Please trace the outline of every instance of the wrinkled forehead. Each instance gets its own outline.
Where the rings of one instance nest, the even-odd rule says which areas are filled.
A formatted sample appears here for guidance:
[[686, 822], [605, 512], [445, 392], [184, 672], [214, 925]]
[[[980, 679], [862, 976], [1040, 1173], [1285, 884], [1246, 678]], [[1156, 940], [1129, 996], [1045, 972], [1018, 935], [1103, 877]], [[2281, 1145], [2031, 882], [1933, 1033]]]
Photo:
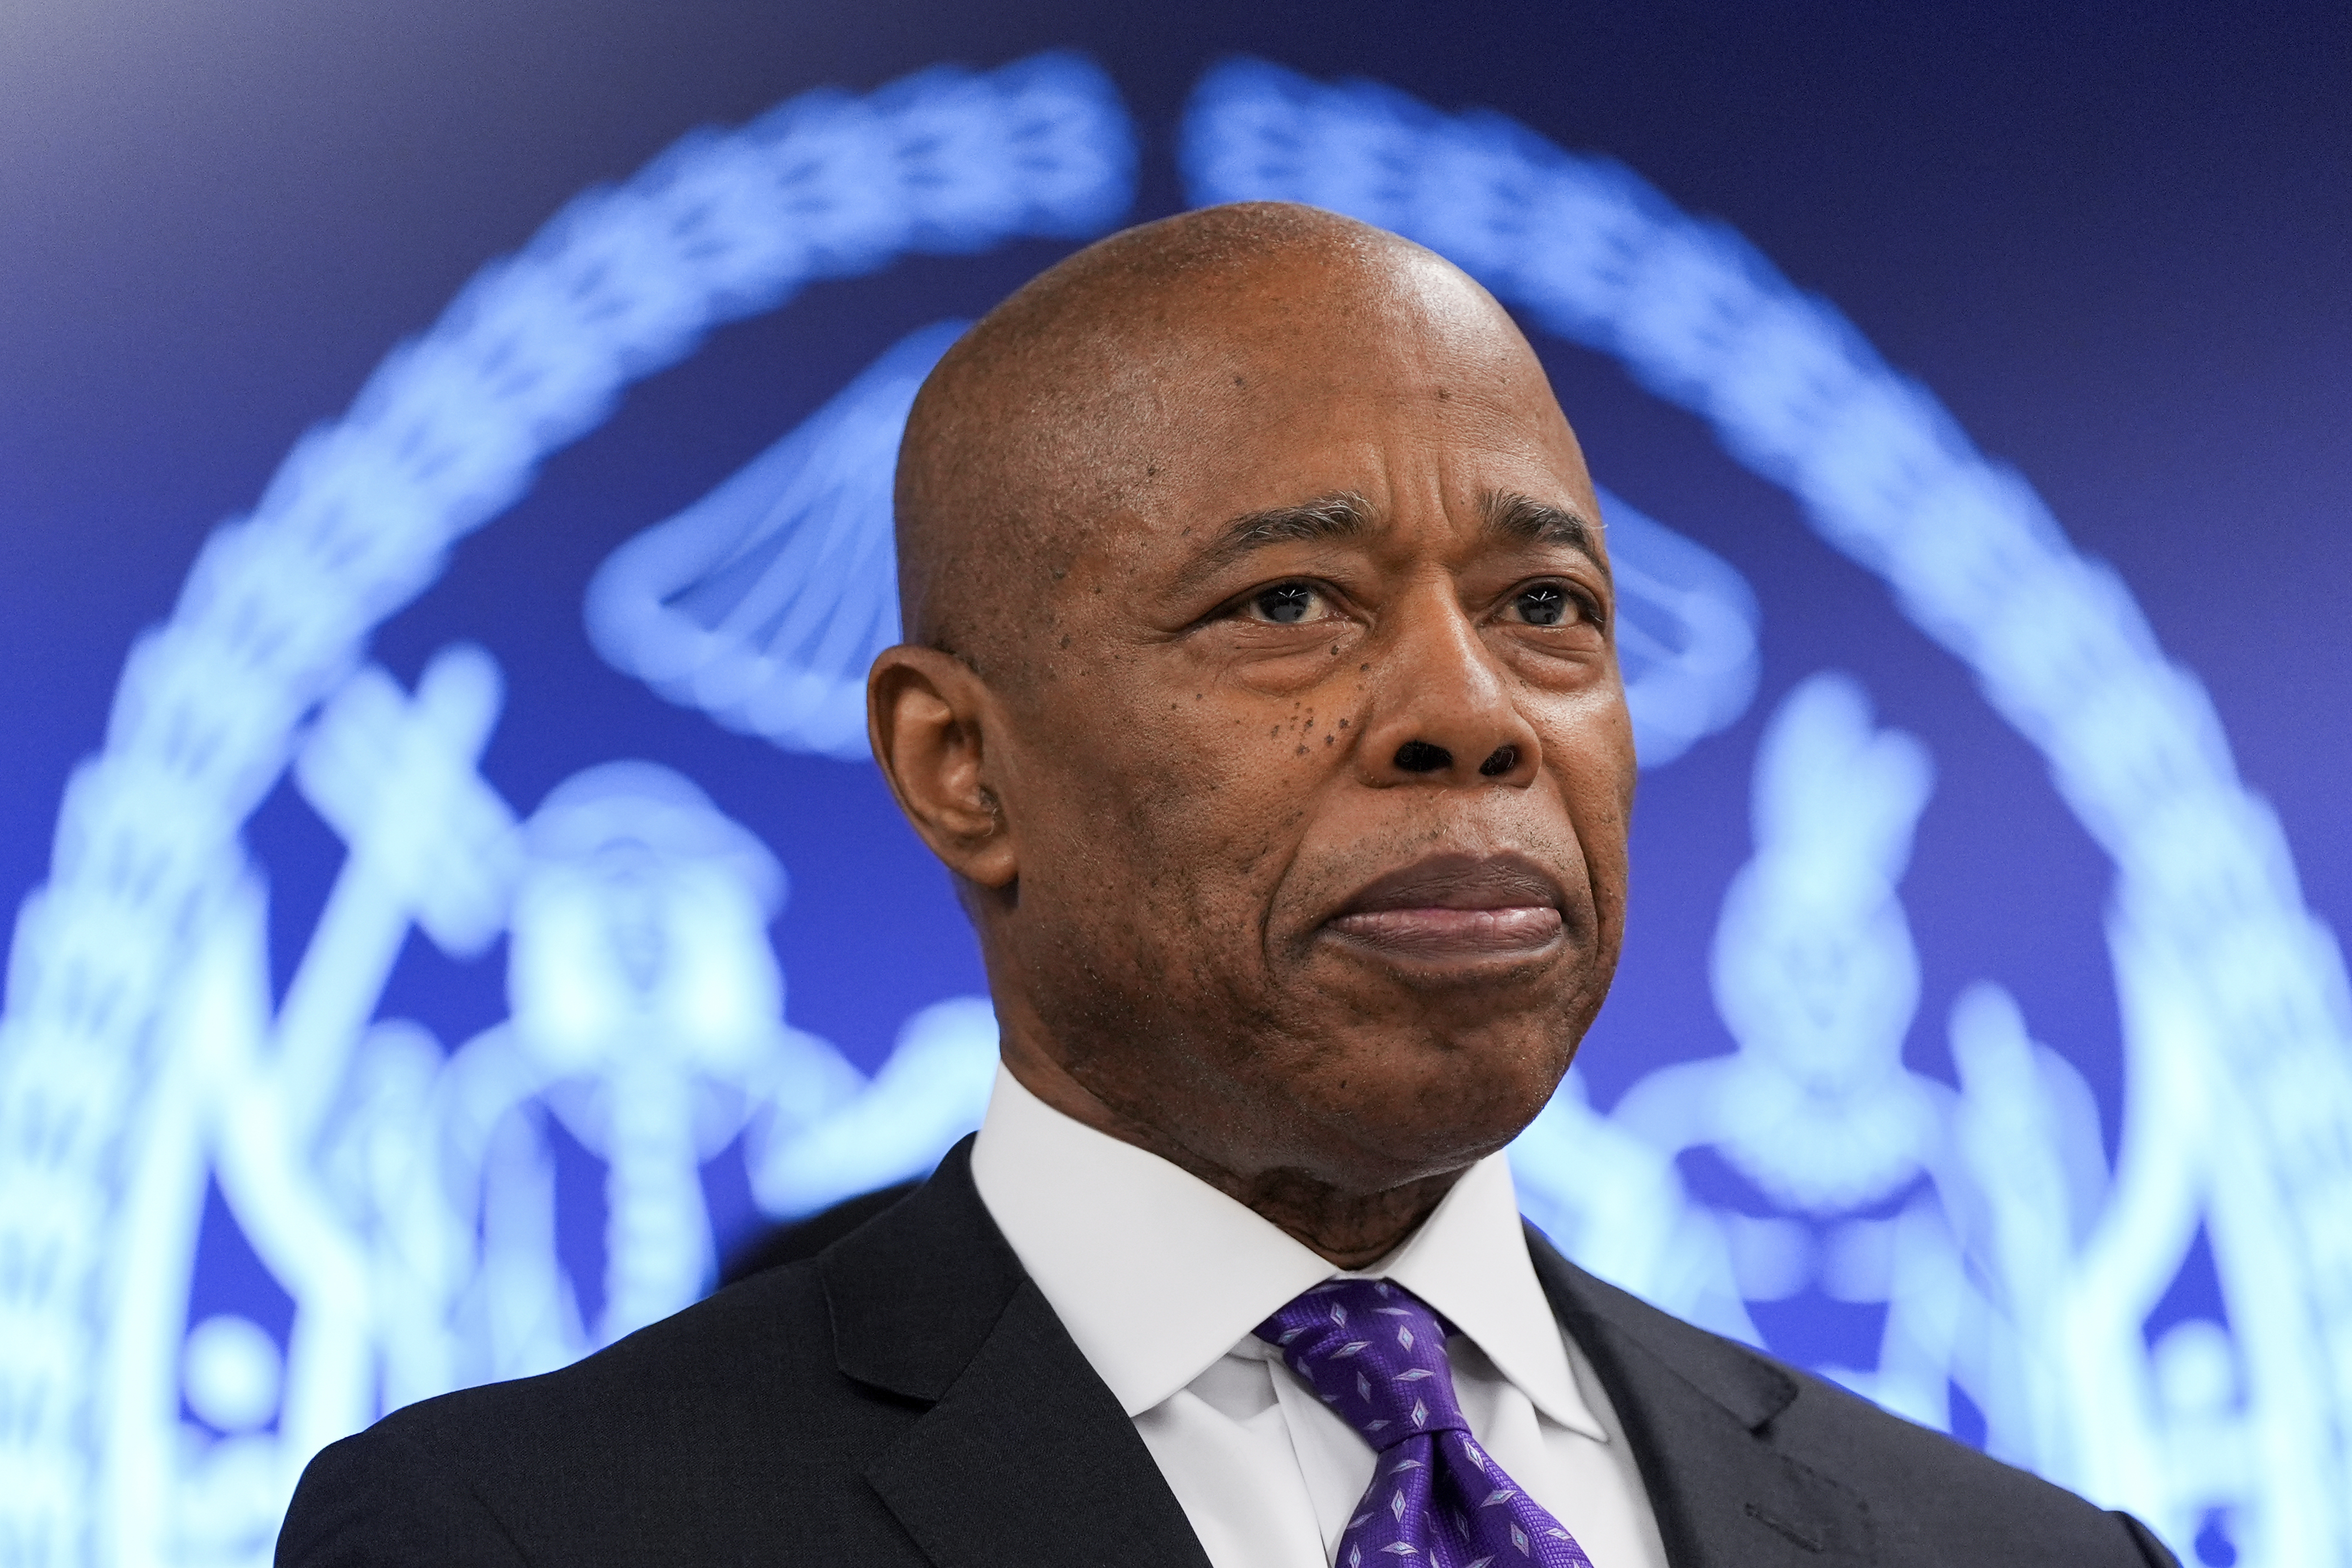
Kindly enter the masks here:
[[[1581, 453], [1535, 354], [1508, 316], [1470, 280], [1430, 257], [1433, 266], [1369, 277], [1271, 276], [1221, 291], [1199, 290], [1141, 322], [1108, 361], [1118, 366], [1092, 433], [1090, 465], [1134, 474], [1164, 497], [1179, 487], [1211, 491], [1215, 500], [1274, 504], [1339, 489], [1371, 495], [1443, 481], [1460, 490], [1551, 491], [1546, 501], [1592, 501]], [[1298, 494], [1234, 495], [1269, 488]]]

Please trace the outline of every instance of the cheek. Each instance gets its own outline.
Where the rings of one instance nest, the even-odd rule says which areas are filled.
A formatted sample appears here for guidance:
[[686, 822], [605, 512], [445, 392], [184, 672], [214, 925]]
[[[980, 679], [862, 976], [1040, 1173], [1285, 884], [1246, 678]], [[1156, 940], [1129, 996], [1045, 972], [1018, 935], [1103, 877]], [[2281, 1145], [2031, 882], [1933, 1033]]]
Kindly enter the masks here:
[[1038, 716], [1051, 777], [1040, 780], [1048, 803], [1023, 875], [1060, 883], [1057, 866], [1084, 864], [1093, 885], [1129, 890], [1142, 927], [1182, 926], [1182, 939], [1231, 950], [1241, 938], [1255, 942], [1270, 893], [1293, 856], [1319, 779], [1328, 774], [1341, 751], [1339, 723], [1307, 701], [1236, 706], [1208, 686], [1130, 692], [1114, 678], [1102, 681], [1086, 716], [1068, 712]]
[[1148, 846], [1170, 881], [1192, 889], [1204, 913], [1255, 931], [1269, 895], [1294, 857], [1323, 759], [1314, 756], [1304, 716], [1280, 720], [1202, 711], [1173, 716], [1155, 745], [1139, 749], [1132, 772], [1132, 832], [1139, 846]]
[[1613, 926], [1622, 912], [1627, 878], [1627, 850], [1631, 813], [1638, 776], [1630, 723], [1621, 696], [1613, 691], [1567, 710], [1547, 741], [1548, 768], [1559, 783], [1604, 929]]

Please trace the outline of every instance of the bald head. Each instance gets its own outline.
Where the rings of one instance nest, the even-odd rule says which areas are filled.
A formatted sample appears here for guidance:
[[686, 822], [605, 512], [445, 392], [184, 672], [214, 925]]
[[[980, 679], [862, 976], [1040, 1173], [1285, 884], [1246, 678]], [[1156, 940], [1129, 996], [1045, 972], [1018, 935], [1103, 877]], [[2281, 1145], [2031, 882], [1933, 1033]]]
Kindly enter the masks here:
[[1541, 373], [1509, 318], [1475, 282], [1435, 254], [1386, 231], [1314, 207], [1270, 201], [1206, 208], [1126, 230], [1073, 255], [1004, 300], [949, 350], [928, 378], [913, 407], [898, 457], [896, 506], [902, 620], [908, 640], [949, 651], [1007, 681], [1030, 671], [1055, 587], [1088, 538], [1186, 483], [1276, 381], [1333, 375], [1347, 357], [1424, 333], [1487, 335], [1539, 380]]

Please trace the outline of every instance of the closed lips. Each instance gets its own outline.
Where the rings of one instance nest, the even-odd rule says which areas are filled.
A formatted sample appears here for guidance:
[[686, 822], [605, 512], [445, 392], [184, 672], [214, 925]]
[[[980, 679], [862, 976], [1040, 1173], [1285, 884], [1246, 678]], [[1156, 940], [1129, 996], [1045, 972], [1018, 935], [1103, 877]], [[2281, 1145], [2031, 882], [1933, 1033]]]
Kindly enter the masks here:
[[1405, 958], [1465, 958], [1531, 953], [1556, 940], [1562, 931], [1561, 892], [1558, 882], [1531, 861], [1515, 854], [1482, 856], [1450, 852], [1429, 857], [1380, 877], [1358, 892], [1326, 925], [1336, 935]]

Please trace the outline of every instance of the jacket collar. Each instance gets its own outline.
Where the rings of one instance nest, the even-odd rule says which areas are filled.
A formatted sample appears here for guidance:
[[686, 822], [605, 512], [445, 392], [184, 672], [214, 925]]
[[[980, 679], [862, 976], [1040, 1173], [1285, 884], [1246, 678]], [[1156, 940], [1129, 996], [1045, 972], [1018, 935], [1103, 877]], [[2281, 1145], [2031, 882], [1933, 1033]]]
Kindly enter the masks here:
[[967, 1138], [919, 1190], [819, 1256], [840, 1371], [886, 1395], [928, 1406], [901, 1437], [866, 1468], [866, 1479], [911, 1537], [940, 1568], [972, 1568], [1006, 1563], [1118, 1563], [1141, 1568], [1208, 1568], [1207, 1560], [1177, 1501], [1124, 1410], [1083, 1356], [991, 1220], [971, 1181]]
[[[1208, 1568], [1204, 1552], [1122, 1406], [1084, 1358], [992, 1221], [971, 1181], [968, 1138], [920, 1190], [819, 1256], [840, 1371], [880, 1394], [925, 1407], [905, 1434], [866, 1469], [867, 1480], [939, 1568], [980, 1568], [983, 1564], [1117, 1562], [1138, 1568]], [[1593, 1366], [1633, 1450], [1673, 1568], [1831, 1568], [1871, 1560], [1871, 1519], [1860, 1497], [1780, 1450], [1772, 1424], [1800, 1396], [1800, 1382], [1764, 1357], [1680, 1322], [1570, 1265], [1532, 1229], [1527, 1242], [1547, 1299]]]
[[1538, 1274], [1562, 1323], [1591, 1362], [1633, 1448], [1673, 1568], [1763, 1568], [1863, 1563], [1872, 1560], [1871, 1519], [1863, 1498], [1784, 1453], [1774, 1441], [1772, 1424], [1800, 1396], [1801, 1385], [1790, 1373], [1745, 1347], [1695, 1328], [1573, 1267], [1530, 1227], [1528, 1243]]

